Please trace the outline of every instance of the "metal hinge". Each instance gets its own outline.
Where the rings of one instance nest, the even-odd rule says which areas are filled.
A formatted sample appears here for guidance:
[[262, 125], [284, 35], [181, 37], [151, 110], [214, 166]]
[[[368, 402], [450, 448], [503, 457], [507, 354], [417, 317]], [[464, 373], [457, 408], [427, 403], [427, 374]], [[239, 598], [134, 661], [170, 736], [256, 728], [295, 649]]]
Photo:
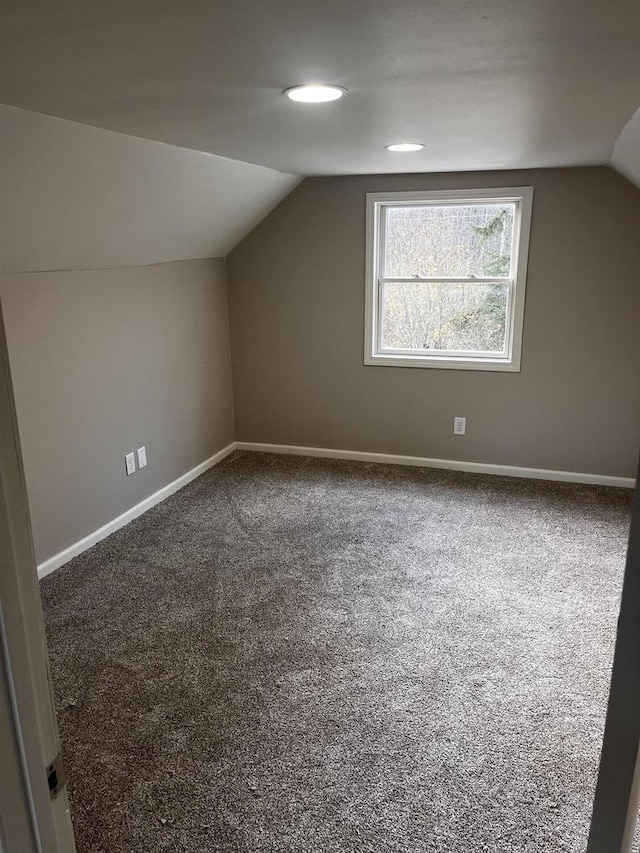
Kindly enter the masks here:
[[66, 782], [61, 754], [58, 754], [52, 763], [48, 765], [46, 770], [47, 774], [47, 778], [51, 801], [55, 800], [60, 792], [65, 786]]

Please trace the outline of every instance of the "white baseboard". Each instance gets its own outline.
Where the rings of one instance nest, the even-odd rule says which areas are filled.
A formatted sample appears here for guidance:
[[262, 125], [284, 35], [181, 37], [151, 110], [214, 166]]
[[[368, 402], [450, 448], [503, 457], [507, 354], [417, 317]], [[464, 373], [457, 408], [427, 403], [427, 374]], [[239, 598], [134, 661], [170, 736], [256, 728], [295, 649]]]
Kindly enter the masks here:
[[636, 481], [632, 478], [541, 469], [401, 455], [292, 445], [285, 445], [238, 441], [233, 442], [214, 455], [103, 526], [49, 559], [38, 565], [38, 577], [43, 578], [98, 542], [124, 526], [183, 487], [236, 450], [340, 459], [442, 469], [516, 477], [600, 485], [635, 489]]
[[313, 447], [259, 443], [238, 441], [236, 445], [237, 450], [352, 460], [419, 467], [423, 467], [524, 478], [538, 479], [628, 488], [635, 488], [636, 483], [635, 479], [608, 475], [571, 472], [513, 466], [391, 454]]
[[54, 571], [98, 542], [124, 526], [183, 487], [232, 453], [237, 445], [233, 442], [226, 447], [164, 487], [154, 493], [119, 516], [64, 550], [38, 565], [38, 577], [42, 578]]

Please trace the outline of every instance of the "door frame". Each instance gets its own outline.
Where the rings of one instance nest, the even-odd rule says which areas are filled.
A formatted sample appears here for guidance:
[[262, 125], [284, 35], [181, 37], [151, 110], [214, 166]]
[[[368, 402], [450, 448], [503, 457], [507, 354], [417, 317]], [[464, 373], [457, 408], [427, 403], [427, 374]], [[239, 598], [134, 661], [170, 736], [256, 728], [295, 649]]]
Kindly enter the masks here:
[[634, 778], [627, 816], [622, 846], [623, 853], [632, 853], [632, 848], [636, 832], [637, 826], [640, 821], [640, 749], [639, 749], [636, 762]]
[[2, 657], [0, 697], [0, 744], [8, 759], [3, 765], [4, 776], [0, 789], [0, 820], [8, 849], [26, 853], [76, 853], [65, 784], [52, 800], [46, 768], [59, 758], [60, 747], [49, 673], [45, 634], [36, 565], [4, 327], [0, 304], [0, 642]]
[[610, 689], [598, 778], [593, 808], [587, 853], [631, 853], [640, 800], [640, 469], [633, 506]]

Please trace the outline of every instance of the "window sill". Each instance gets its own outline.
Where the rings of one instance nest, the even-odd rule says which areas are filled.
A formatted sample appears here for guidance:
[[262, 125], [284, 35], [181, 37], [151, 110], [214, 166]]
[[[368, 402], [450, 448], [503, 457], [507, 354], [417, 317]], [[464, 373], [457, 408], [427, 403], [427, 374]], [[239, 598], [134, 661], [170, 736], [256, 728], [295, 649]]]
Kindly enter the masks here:
[[412, 357], [405, 355], [395, 355], [386, 353], [378, 355], [365, 355], [364, 364], [370, 366], [383, 366], [419, 368], [469, 370], [493, 372], [520, 372], [520, 364], [513, 360], [480, 358], [476, 359], [465, 357], [458, 358], [447, 356]]

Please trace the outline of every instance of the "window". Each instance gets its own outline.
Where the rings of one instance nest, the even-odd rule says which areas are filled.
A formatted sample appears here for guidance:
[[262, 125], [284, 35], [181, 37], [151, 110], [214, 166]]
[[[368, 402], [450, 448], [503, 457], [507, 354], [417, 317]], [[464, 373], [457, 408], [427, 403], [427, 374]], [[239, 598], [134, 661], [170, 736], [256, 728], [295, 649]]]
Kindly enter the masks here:
[[367, 256], [365, 364], [486, 370], [519, 371], [520, 365], [527, 258], [533, 188], [529, 187], [442, 192], [379, 193], [367, 194]]

